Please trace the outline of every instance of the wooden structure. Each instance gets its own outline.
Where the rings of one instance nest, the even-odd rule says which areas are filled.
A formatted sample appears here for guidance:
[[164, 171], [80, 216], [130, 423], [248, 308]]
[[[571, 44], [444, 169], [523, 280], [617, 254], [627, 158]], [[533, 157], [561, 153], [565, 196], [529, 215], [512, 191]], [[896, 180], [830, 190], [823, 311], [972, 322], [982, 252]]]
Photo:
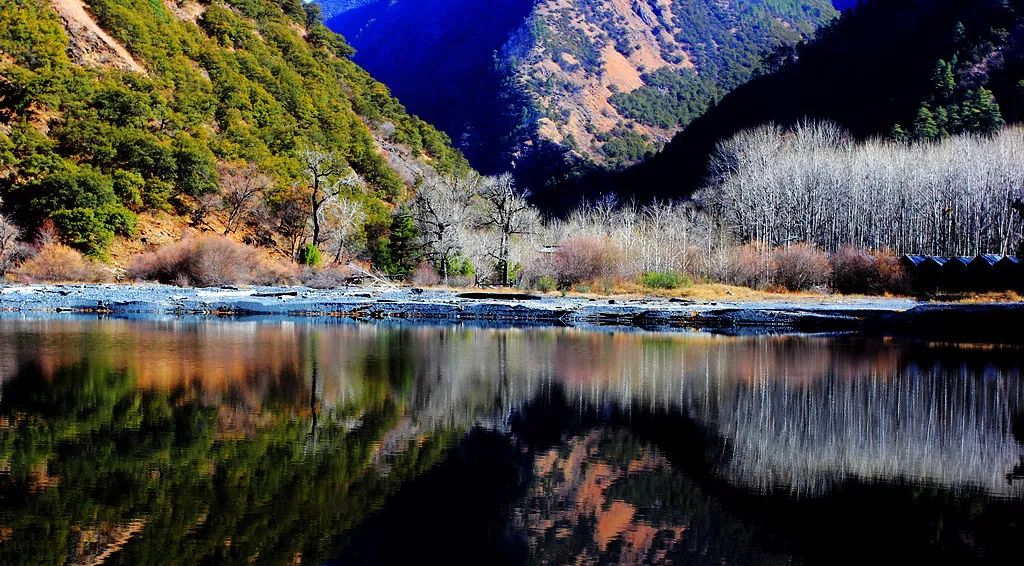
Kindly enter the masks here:
[[916, 292], [927, 293], [942, 291], [962, 292], [971, 291], [1006, 290], [1012, 289], [1024, 290], [1024, 261], [1015, 256], [1003, 256], [995, 254], [981, 254], [975, 257], [962, 256], [952, 257], [920, 255], [904, 255], [901, 259], [901, 264]]

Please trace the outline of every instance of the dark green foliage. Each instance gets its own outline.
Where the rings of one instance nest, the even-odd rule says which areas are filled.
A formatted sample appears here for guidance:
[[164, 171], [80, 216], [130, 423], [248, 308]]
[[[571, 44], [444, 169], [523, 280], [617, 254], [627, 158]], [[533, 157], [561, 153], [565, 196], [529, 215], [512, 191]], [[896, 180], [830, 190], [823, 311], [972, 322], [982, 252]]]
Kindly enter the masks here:
[[[953, 31], [955, 51], [948, 64], [943, 58], [937, 62], [931, 80], [931, 88], [914, 119], [912, 131], [915, 139], [936, 140], [951, 135], [963, 133], [992, 134], [1004, 125], [1001, 109], [992, 91], [982, 86], [965, 86], [976, 82], [974, 66], [958, 64], [962, 60], [973, 60], [983, 56], [979, 42], [987, 45], [983, 51], [994, 49], [988, 39], [972, 41], [964, 25], [959, 21]], [[993, 31], [991, 37], [1001, 37], [1000, 33]]]
[[554, 291], [558, 288], [558, 282], [554, 277], [547, 275], [543, 275], [536, 278], [532, 286], [536, 290], [546, 293]]
[[308, 243], [300, 249], [298, 260], [300, 264], [313, 267], [317, 267], [322, 265], [323, 261], [321, 253], [318, 247], [311, 243]]
[[[5, 463], [0, 519], [7, 529], [0, 545], [0, 564], [63, 564], [82, 552], [83, 532], [110, 533], [110, 526], [141, 524], [141, 532], [127, 540], [106, 562], [116, 564], [249, 564], [257, 555], [264, 564], [288, 564], [298, 556], [318, 564], [330, 560], [344, 543], [344, 534], [360, 523], [402, 485], [440, 461], [459, 431], [433, 430], [389, 459], [388, 474], [379, 473], [372, 460], [382, 441], [395, 429], [408, 401], [387, 372], [363, 371], [359, 377], [370, 393], [349, 398], [328, 409], [316, 408], [310, 415], [309, 394], [291, 385], [297, 378], [287, 370], [274, 375], [288, 385], [258, 399], [254, 407], [225, 400], [222, 407], [202, 401], [203, 385], [162, 389], [141, 386], [138, 375], [104, 359], [109, 337], [93, 334], [81, 338], [99, 349], [55, 368], [50, 379], [41, 379], [37, 368], [18, 372], [3, 383], [0, 418], [17, 424], [0, 428], [0, 457]], [[223, 434], [222, 410], [259, 411], [260, 423], [241, 434]], [[316, 336], [299, 342], [305, 368], [316, 353]], [[54, 481], [42, 487], [36, 478], [41, 468]]]
[[699, 77], [691, 70], [687, 69], [676, 71], [669, 68], [663, 68], [654, 72], [643, 75], [645, 86], [626, 93], [617, 93], [610, 98], [610, 102], [625, 116], [645, 124], [666, 128], [672, 128], [685, 125], [704, 112], [715, 98], [718, 88], [712, 81]]
[[611, 167], [621, 167], [637, 161], [652, 152], [652, 145], [647, 137], [625, 127], [618, 127], [597, 137], [603, 142], [602, 149]]
[[87, 165], [79, 166], [69, 163], [60, 169], [25, 184], [12, 193], [13, 204], [27, 226], [46, 217], [52, 219], [62, 238], [69, 244], [91, 254], [102, 254], [115, 235], [131, 235], [135, 226], [135, 215], [124, 206], [116, 194], [112, 178]]
[[446, 273], [450, 276], [460, 276], [465, 277], [472, 276], [475, 272], [475, 267], [469, 259], [460, 254], [453, 257], [448, 258], [447, 262], [448, 264], [446, 270], [441, 269], [441, 266], [437, 266], [437, 272]]
[[693, 282], [690, 278], [675, 272], [648, 272], [641, 275], [641, 284], [646, 287], [660, 289], [677, 289], [692, 286]]
[[915, 117], [912, 131], [915, 138], [926, 140], [936, 140], [940, 138], [940, 131], [935, 116], [927, 104], [922, 104]]
[[367, 222], [366, 227], [367, 247], [374, 267], [388, 275], [405, 276], [412, 272], [419, 262], [422, 255], [416, 243], [417, 233], [412, 215], [400, 208], [395, 214], [385, 221], [381, 219]]
[[[0, 61], [0, 117], [14, 126], [4, 141], [3, 158], [10, 171], [0, 196], [28, 227], [53, 215], [68, 242], [86, 251], [98, 254], [125, 223], [112, 210], [159, 208], [218, 190], [216, 168], [217, 161], [253, 161], [284, 186], [303, 182], [298, 156], [301, 147], [328, 147], [344, 158], [367, 184], [371, 198], [386, 208], [406, 197], [404, 183], [381, 154], [371, 129], [390, 124], [393, 140], [444, 172], [466, 168], [465, 161], [445, 136], [406, 112], [387, 90], [347, 58], [353, 52], [343, 39], [332, 33], [298, 0], [213, 0], [196, 24], [177, 18], [161, 0], [89, 0], [88, 6], [100, 25], [127, 48], [147, 73], [78, 66], [67, 58], [68, 37], [49, 3], [0, 0], [0, 51], [11, 59]], [[78, 187], [82, 183], [68, 181], [72, 179], [103, 177], [110, 196], [101, 206], [58, 206], [56, 200], [32, 196], [33, 187]], [[107, 227], [92, 237], [73, 236], [90, 225]], [[304, 38], [295, 27], [308, 26]]]

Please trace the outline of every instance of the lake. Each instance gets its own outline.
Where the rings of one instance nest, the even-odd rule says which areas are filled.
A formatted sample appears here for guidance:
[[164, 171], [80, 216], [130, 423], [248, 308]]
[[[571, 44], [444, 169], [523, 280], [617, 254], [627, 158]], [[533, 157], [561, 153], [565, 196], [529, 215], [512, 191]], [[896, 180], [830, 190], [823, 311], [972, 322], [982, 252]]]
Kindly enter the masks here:
[[947, 343], [863, 336], [728, 336], [703, 333], [303, 320], [119, 319], [55, 315], [47, 318], [0, 317], [0, 564], [211, 564], [540, 563], [810, 564], [851, 562], [1021, 563], [1024, 549], [1024, 348], [1013, 345]]

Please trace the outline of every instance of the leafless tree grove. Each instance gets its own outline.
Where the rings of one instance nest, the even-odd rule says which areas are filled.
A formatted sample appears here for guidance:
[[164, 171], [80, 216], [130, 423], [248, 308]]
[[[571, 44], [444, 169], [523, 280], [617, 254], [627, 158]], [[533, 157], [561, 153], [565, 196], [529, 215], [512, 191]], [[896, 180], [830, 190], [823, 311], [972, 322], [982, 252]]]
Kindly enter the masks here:
[[811, 243], [832, 252], [847, 244], [869, 249], [889, 248], [897, 252], [972, 256], [979, 253], [1015, 253], [1021, 243], [1023, 215], [1013, 205], [1020, 202], [1024, 185], [1024, 129], [1008, 127], [994, 137], [956, 136], [937, 143], [908, 144], [879, 140], [857, 143], [834, 124], [806, 123], [789, 132], [771, 125], [740, 133], [719, 145], [711, 165], [714, 182], [695, 196], [735, 237], [766, 249], [801, 241]]
[[485, 179], [475, 174], [458, 176], [445, 176], [425, 180], [412, 200], [411, 207], [418, 230], [427, 255], [439, 269], [442, 279], [447, 283], [451, 262], [465, 250], [469, 231], [473, 223], [473, 201]]

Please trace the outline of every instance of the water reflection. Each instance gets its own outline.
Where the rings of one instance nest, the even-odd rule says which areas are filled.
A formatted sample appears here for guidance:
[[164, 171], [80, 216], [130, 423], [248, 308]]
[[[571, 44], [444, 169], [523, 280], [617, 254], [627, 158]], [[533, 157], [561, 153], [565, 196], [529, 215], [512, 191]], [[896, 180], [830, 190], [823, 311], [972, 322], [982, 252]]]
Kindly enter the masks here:
[[[849, 337], [732, 337], [698, 334], [335, 323], [136, 320], [0, 319], [0, 563], [155, 563], [264, 563], [373, 562], [421, 559], [430, 548], [445, 548], [449, 557], [552, 563], [719, 562], [760, 563], [826, 560], [824, 544], [867, 552], [852, 533], [820, 532], [821, 524], [904, 521], [905, 551], [942, 560], [999, 558], [1021, 538], [1016, 522], [997, 519], [1023, 510], [1024, 452], [1012, 432], [1024, 426], [1024, 361], [1018, 348]], [[893, 507], [889, 517], [868, 516], [870, 502]]]

